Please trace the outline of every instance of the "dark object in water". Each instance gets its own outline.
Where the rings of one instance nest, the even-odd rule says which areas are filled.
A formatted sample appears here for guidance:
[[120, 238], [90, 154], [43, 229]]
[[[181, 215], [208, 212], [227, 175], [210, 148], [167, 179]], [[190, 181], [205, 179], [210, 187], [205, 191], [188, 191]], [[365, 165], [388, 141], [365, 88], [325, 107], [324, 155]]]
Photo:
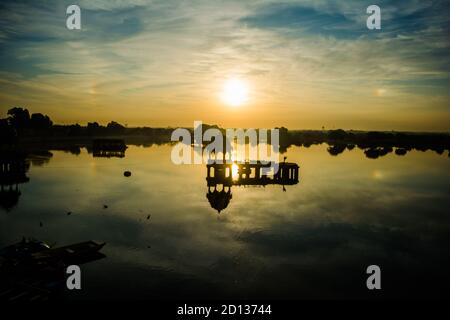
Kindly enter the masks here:
[[147, 218], [147, 220], [149, 220], [151, 215], [148, 215]]
[[105, 258], [99, 251], [106, 243], [97, 243], [93, 241], [88, 241], [58, 248], [53, 248], [41, 241], [23, 238], [21, 242], [11, 245], [0, 250], [0, 295], [2, 300], [40, 301], [44, 301], [53, 297], [58, 298], [63, 294], [66, 289], [65, 283], [66, 279], [66, 268], [73, 264], [78, 265]]
[[71, 215], [72, 213], [70, 210], [68, 213], [67, 211], [67, 215]]
[[50, 246], [44, 242], [32, 239], [27, 239], [23, 238], [21, 242], [8, 246], [0, 250], [0, 256], [3, 260], [28, 258], [34, 253], [41, 251], [50, 249]]
[[94, 139], [92, 143], [92, 146], [94, 150], [115, 151], [125, 151], [127, 147], [123, 139]]
[[113, 157], [117, 157], [121, 158], [125, 157], [125, 151], [127, 147], [123, 139], [94, 139], [92, 143], [93, 157], [106, 157], [108, 158]]
[[43, 227], [43, 223], [41, 221], [40, 223], [40, 227]]
[[75, 264], [80, 264], [94, 255], [98, 253], [103, 247], [106, 243], [99, 243], [92, 241], [88, 241], [79, 243], [57, 248], [52, 248], [45, 250], [40, 251], [32, 254], [32, 259], [36, 262], [40, 264], [52, 264], [54, 263], [66, 265]]
[[81, 263], [84, 258], [96, 253], [106, 244], [89, 241], [79, 243], [57, 248], [52, 248], [44, 242], [32, 239], [27, 239], [23, 238], [21, 242], [11, 245], [0, 250], [0, 255], [1, 261], [0, 268], [12, 263], [12, 265], [16, 266], [20, 265], [34, 267], [39, 266], [66, 265], [73, 263]]
[[108, 208], [108, 205], [103, 205], [103, 208], [106, 209]]
[[130, 177], [131, 176], [131, 172], [129, 171], [125, 171], [124, 174], [125, 177]]

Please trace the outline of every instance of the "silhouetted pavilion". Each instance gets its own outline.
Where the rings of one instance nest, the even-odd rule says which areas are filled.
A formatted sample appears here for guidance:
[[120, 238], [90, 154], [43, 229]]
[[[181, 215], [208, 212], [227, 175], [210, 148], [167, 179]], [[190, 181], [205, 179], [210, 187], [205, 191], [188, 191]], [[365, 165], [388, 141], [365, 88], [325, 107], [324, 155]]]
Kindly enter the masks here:
[[29, 178], [25, 175], [29, 168], [29, 163], [25, 160], [25, 155], [17, 152], [14, 152], [6, 154], [0, 156], [0, 206], [8, 211], [16, 205], [17, 205], [19, 198], [21, 194], [18, 187], [19, 184], [28, 182]]
[[[215, 163], [207, 165], [207, 178], [206, 176], [208, 190], [207, 197], [212, 208], [220, 212], [228, 206], [232, 198], [231, 189], [232, 186], [244, 186], [251, 185], [255, 186], [278, 185], [296, 185], [299, 181], [299, 166], [295, 163], [291, 163], [285, 162], [279, 163], [279, 170], [273, 176], [263, 174], [263, 169], [269, 169], [271, 164], [263, 164], [259, 162], [253, 163], [246, 162], [242, 164], [231, 164], [233, 163], [219, 164]], [[233, 173], [233, 165], [237, 165], [237, 172]], [[223, 188], [219, 191], [220, 185]]]

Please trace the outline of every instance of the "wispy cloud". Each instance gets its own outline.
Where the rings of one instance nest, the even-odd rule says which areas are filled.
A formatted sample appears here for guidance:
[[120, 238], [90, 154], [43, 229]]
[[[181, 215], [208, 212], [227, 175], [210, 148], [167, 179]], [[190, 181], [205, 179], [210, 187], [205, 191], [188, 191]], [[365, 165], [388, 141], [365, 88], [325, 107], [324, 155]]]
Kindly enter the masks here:
[[[253, 126], [266, 124], [266, 118], [295, 128], [306, 124], [300, 120], [307, 118], [314, 127], [328, 114], [335, 117], [337, 125], [346, 125], [353, 113], [356, 104], [367, 106], [367, 117], [377, 116], [383, 129], [382, 119], [409, 110], [420, 110], [422, 124], [413, 115], [398, 125], [407, 128], [433, 129], [435, 125], [447, 131], [449, 122], [448, 96], [450, 48], [448, 6], [446, 1], [377, 1], [382, 10], [382, 30], [371, 32], [365, 28], [366, 10], [371, 1], [265, 1], [158, 1], [131, 0], [127, 1], [78, 1], [82, 11], [82, 31], [72, 31], [65, 28], [66, 8], [71, 1], [4, 1], [0, 6], [0, 62], [1, 80], [0, 109], [5, 112], [12, 104], [22, 104], [57, 115], [62, 120], [78, 119], [87, 120], [84, 111], [87, 107], [104, 117], [124, 116], [123, 105], [128, 105], [127, 117], [138, 122], [143, 113], [150, 114], [158, 124], [189, 123], [192, 117], [204, 116], [207, 106], [212, 122], [215, 118], [226, 119], [224, 125], [236, 125], [218, 106], [217, 94], [222, 81], [231, 74], [247, 78], [252, 85], [252, 102], [261, 112]], [[170, 105], [174, 120], [168, 120], [165, 110]], [[375, 95], [376, 90], [384, 90], [385, 95]], [[367, 119], [360, 122], [359, 127], [367, 126]]]

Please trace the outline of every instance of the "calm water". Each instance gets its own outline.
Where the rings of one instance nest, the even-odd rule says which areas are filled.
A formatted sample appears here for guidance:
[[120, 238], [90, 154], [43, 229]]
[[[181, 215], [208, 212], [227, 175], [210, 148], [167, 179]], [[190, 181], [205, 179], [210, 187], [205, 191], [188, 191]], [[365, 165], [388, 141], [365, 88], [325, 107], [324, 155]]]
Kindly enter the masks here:
[[[23, 236], [34, 237], [59, 246], [92, 239], [107, 243], [102, 252], [108, 257], [82, 266], [83, 278], [81, 293], [68, 293], [67, 298], [184, 298], [188, 297], [253, 298], [305, 298], [390, 297], [448, 295], [450, 260], [449, 254], [450, 236], [450, 158], [431, 152], [413, 151], [402, 157], [391, 154], [375, 160], [367, 159], [361, 150], [346, 151], [337, 157], [328, 155], [325, 144], [308, 148], [291, 147], [286, 154], [289, 161], [300, 165], [300, 184], [284, 187], [277, 185], [262, 187], [231, 187], [232, 198], [226, 209], [219, 213], [212, 208], [207, 198], [206, 167], [201, 165], [172, 165], [169, 145], [147, 147], [128, 146], [125, 158], [95, 158], [84, 149], [79, 156], [56, 150], [48, 161], [34, 160], [27, 174], [31, 181], [20, 185], [21, 195], [17, 206], [9, 211], [0, 210], [0, 245], [4, 246], [18, 241]], [[378, 264], [382, 271], [382, 291], [376, 293], [366, 290], [366, 266]], [[128, 179], [123, 176], [124, 169], [133, 173]]]

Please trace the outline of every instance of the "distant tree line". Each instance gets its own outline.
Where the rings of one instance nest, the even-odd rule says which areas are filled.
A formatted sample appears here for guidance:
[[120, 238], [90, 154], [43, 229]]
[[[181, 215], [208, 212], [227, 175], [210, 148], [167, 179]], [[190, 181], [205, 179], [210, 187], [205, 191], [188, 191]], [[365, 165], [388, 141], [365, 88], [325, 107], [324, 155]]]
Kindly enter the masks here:
[[15, 107], [8, 110], [6, 118], [0, 120], [0, 144], [6, 144], [17, 143], [18, 141], [30, 139], [45, 138], [81, 137], [108, 136], [116, 136], [131, 135], [152, 137], [156, 140], [170, 141], [170, 135], [172, 130], [168, 128], [150, 128], [146, 127], [136, 128], [128, 128], [115, 121], [111, 121], [105, 127], [95, 122], [89, 122], [86, 127], [79, 124], [65, 125], [55, 125], [49, 116], [39, 113], [35, 113], [31, 114], [26, 108]]
[[361, 131], [345, 131], [341, 129], [335, 130], [311, 130], [285, 131], [280, 140], [280, 149], [285, 149], [292, 145], [307, 147], [317, 144], [326, 143], [329, 145], [328, 152], [335, 156], [347, 150], [351, 150], [357, 147], [363, 150], [368, 158], [378, 158], [394, 151], [398, 155], [403, 155], [413, 149], [421, 151], [432, 150], [440, 154], [450, 150], [450, 134], [446, 133], [381, 132], [377, 131], [371, 131], [367, 132]]
[[[450, 150], [450, 133], [418, 133], [365, 131], [346, 131], [341, 129], [333, 130], [289, 130], [284, 127], [280, 127], [280, 152], [284, 153], [291, 145], [306, 147], [317, 144], [325, 143], [329, 145], [328, 152], [335, 156], [347, 150], [351, 150], [356, 147], [362, 149], [368, 158], [376, 158], [394, 152], [398, 155], [403, 155], [413, 149], [421, 151], [432, 150], [440, 154]], [[26, 108], [15, 107], [7, 111], [7, 118], [0, 120], [0, 141], [1, 145], [36, 139], [55, 140], [60, 140], [66, 138], [86, 138], [116, 136], [124, 137], [141, 137], [153, 143], [162, 143], [171, 142], [172, 128], [154, 128], [146, 127], [128, 128], [115, 121], [111, 121], [105, 127], [95, 122], [89, 122], [85, 127], [79, 124], [67, 125], [55, 125], [49, 116], [38, 113], [30, 114]], [[224, 129], [214, 125], [203, 124], [203, 131], [213, 127], [224, 133]], [[188, 128], [192, 134], [194, 129]]]

